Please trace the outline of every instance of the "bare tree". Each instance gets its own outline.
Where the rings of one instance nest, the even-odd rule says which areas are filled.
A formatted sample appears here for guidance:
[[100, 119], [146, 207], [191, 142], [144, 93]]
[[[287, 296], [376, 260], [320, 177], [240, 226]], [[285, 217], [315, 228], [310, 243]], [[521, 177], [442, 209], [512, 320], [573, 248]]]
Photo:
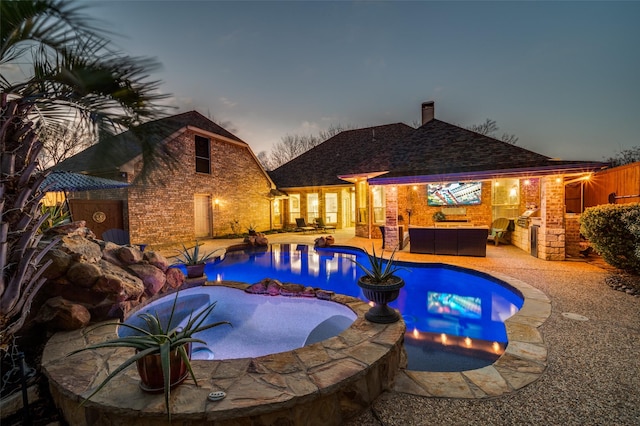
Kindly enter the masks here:
[[47, 126], [42, 126], [38, 128], [38, 136], [43, 145], [38, 161], [38, 170], [43, 171], [55, 165], [87, 148], [97, 142], [93, 133], [84, 128], [80, 122], [73, 121], [69, 123], [53, 123]]
[[[467, 129], [483, 135], [498, 138], [496, 135], [499, 130], [496, 121], [488, 118], [483, 123], [471, 125]], [[503, 133], [499, 138], [501, 140], [508, 143], [512, 144], [516, 144], [519, 138], [515, 134], [511, 134]]]
[[636, 162], [640, 161], [640, 145], [627, 149], [623, 150], [619, 152], [614, 156], [607, 159], [606, 162], [610, 163], [611, 167], [615, 167]]
[[345, 130], [353, 129], [353, 126], [345, 127], [338, 125], [332, 125], [326, 130], [321, 131], [316, 135], [294, 135], [288, 134], [282, 137], [280, 142], [273, 145], [271, 151], [268, 153], [265, 151], [260, 152], [257, 157], [265, 169], [272, 170], [284, 164], [332, 137]]

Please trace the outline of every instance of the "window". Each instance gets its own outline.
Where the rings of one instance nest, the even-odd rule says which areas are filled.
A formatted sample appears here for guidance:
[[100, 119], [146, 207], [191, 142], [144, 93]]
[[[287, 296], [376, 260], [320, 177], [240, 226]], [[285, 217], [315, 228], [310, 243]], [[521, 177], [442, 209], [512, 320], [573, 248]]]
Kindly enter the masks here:
[[385, 207], [384, 186], [372, 186], [373, 208], [374, 217], [373, 219], [374, 223], [385, 223]]
[[211, 165], [210, 150], [210, 140], [204, 137], [196, 135], [195, 138], [195, 154], [196, 172], [210, 174], [211, 172], [210, 163]]
[[511, 219], [516, 218], [519, 214], [519, 205], [520, 201], [519, 192], [519, 179], [497, 179], [493, 181], [492, 190], [492, 209], [493, 219], [495, 219], [503, 217]]
[[295, 224], [296, 220], [295, 219], [300, 217], [300, 194], [290, 194], [289, 199], [289, 215], [290, 213], [289, 223]]
[[326, 193], [325, 196], [325, 223], [337, 223], [338, 219], [338, 193]]
[[319, 217], [319, 198], [317, 192], [312, 194], [307, 194], [307, 223], [311, 223], [315, 222], [316, 218]]

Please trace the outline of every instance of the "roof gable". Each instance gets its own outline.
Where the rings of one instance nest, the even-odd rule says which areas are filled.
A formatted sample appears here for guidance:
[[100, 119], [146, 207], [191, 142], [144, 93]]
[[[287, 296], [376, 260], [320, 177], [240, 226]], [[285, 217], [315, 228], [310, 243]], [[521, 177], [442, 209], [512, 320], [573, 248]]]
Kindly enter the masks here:
[[148, 122], [114, 136], [109, 137], [54, 166], [53, 170], [60, 170], [80, 172], [87, 172], [95, 174], [117, 170], [122, 166], [141, 155], [143, 150], [156, 147], [176, 132], [189, 126], [233, 140], [246, 145], [246, 143], [220, 126], [216, 124], [196, 111], [190, 111], [184, 113]]

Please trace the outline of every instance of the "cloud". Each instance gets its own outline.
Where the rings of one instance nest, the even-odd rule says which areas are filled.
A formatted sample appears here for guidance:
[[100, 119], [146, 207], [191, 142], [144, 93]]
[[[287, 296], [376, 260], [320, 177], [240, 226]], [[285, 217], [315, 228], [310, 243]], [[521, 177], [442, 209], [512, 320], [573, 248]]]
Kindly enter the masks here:
[[232, 101], [225, 97], [220, 97], [219, 99], [222, 103], [225, 106], [231, 108], [235, 107], [237, 104], [237, 102], [232, 102]]

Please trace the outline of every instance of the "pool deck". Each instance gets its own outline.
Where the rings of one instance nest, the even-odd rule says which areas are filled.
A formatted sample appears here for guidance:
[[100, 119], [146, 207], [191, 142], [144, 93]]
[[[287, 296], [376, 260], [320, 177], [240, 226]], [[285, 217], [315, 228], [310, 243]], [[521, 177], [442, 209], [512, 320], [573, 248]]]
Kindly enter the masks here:
[[[348, 422], [348, 426], [373, 425], [478, 424], [510, 425], [515, 424], [559, 424], [570, 425], [601, 424], [640, 425], [640, 358], [637, 354], [640, 346], [640, 298], [611, 289], [604, 281], [611, 270], [601, 263], [581, 259], [558, 262], [540, 260], [510, 245], [493, 246], [489, 243], [486, 258], [411, 254], [406, 247], [396, 258], [407, 261], [443, 263], [481, 270], [514, 283], [521, 282], [544, 294], [550, 301], [547, 318], [535, 329], [540, 333], [530, 336], [532, 343], [521, 348], [539, 367], [537, 371], [525, 371], [523, 377], [533, 373], [536, 379], [521, 384], [500, 379], [491, 373], [469, 376], [459, 372], [463, 377], [432, 382], [433, 376], [425, 381], [421, 373], [403, 371], [397, 378], [395, 389], [382, 393], [368, 409]], [[370, 249], [373, 242], [378, 251], [382, 241], [353, 237], [353, 229], [333, 233], [337, 245], [348, 245]], [[268, 234], [269, 243], [312, 243], [319, 235], [296, 234]], [[226, 247], [242, 240], [206, 240], [206, 248]], [[163, 254], [171, 256], [171, 250], [160, 250]], [[527, 316], [545, 315], [544, 311]], [[500, 361], [493, 366], [501, 370]], [[506, 385], [510, 392], [502, 392]]]

